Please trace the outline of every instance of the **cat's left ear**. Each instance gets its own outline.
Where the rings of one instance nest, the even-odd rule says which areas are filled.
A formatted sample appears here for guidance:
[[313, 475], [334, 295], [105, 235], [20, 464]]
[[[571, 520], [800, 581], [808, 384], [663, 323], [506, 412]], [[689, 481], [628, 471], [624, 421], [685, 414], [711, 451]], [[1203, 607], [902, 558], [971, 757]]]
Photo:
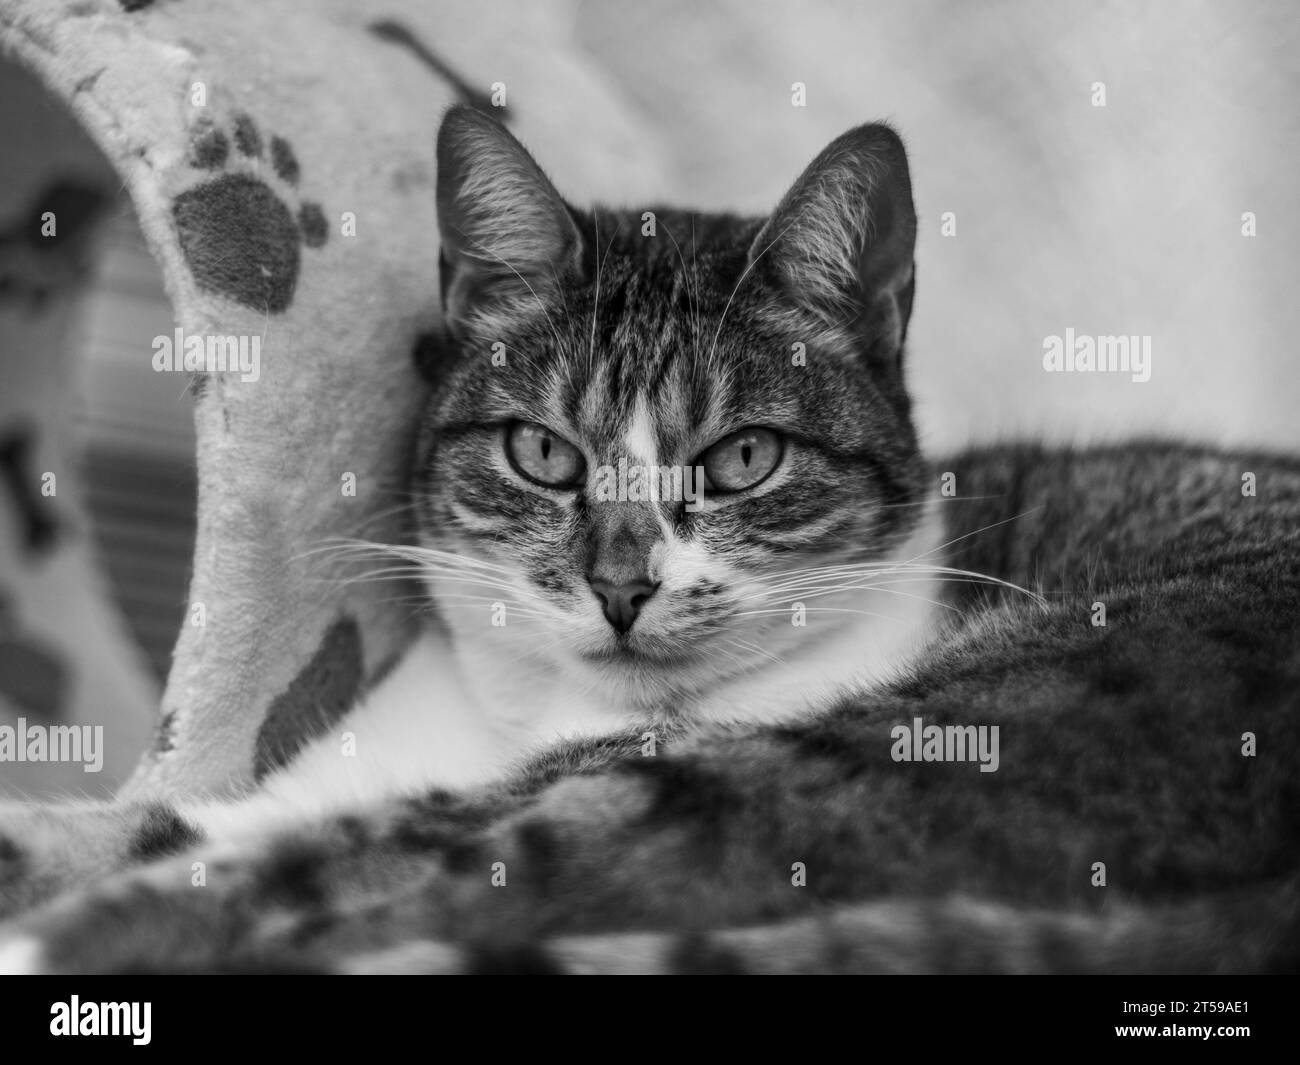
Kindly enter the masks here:
[[580, 270], [582, 242], [575, 220], [558, 192], [520, 142], [493, 118], [465, 105], [449, 109], [439, 131], [437, 153], [437, 208], [441, 242], [442, 293], [446, 320], [453, 330], [469, 325], [479, 329], [508, 328], [521, 320], [544, 313], [561, 285]]
[[916, 221], [906, 154], [899, 136], [887, 126], [875, 124], [856, 127], [835, 140], [806, 168], [754, 240], [749, 251], [750, 267], [781, 293], [783, 300], [808, 314], [824, 329], [848, 336], [874, 367], [898, 370], [913, 300]]

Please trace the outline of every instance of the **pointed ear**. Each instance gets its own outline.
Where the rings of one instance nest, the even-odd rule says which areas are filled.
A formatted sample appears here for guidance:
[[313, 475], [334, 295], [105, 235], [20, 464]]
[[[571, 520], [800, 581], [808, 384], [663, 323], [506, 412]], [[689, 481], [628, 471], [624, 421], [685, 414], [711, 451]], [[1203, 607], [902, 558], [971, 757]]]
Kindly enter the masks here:
[[804, 171], [756, 237], [749, 251], [750, 266], [781, 294], [782, 301], [811, 316], [816, 326], [849, 340], [876, 367], [898, 370], [912, 305], [916, 225], [906, 153], [897, 133], [884, 125], [865, 125], [847, 132], [831, 143]]
[[468, 106], [449, 109], [439, 130], [437, 150], [437, 208], [441, 242], [442, 295], [445, 318], [454, 332], [470, 325], [497, 329], [544, 312], [559, 283], [580, 269], [582, 247], [579, 230], [566, 204], [524, 147], [496, 120]]

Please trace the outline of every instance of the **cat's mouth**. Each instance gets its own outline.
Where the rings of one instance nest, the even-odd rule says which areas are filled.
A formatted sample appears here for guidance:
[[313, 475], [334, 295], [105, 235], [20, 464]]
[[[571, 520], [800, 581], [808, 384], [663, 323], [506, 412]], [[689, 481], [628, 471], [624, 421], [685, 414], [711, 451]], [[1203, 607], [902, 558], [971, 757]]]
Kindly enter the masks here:
[[616, 640], [601, 646], [582, 650], [579, 654], [586, 661], [601, 665], [645, 668], [656, 667], [678, 667], [696, 659], [699, 655], [687, 648], [662, 648], [643, 640], [630, 639], [621, 635]]

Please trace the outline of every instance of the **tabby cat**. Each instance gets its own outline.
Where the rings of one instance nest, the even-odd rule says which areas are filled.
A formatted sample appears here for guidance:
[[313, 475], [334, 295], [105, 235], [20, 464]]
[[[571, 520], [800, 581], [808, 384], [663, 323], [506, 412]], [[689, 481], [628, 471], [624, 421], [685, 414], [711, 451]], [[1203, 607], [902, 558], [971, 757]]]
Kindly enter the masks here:
[[1016, 445], [987, 447], [930, 467], [918, 452], [901, 361], [913, 301], [915, 220], [904, 148], [890, 128], [864, 125], [831, 143], [767, 218], [571, 208], [507, 130], [470, 108], [447, 114], [438, 145], [445, 335], [419, 359], [437, 389], [417, 441], [415, 535], [382, 553], [423, 578], [430, 610], [424, 637], [342, 725], [356, 752], [343, 757], [337, 732], [318, 741], [241, 802], [3, 808], [0, 817], [0, 968], [15, 971], [1185, 971], [1294, 969], [1300, 949], [1300, 461], [1149, 441], [1083, 451]]

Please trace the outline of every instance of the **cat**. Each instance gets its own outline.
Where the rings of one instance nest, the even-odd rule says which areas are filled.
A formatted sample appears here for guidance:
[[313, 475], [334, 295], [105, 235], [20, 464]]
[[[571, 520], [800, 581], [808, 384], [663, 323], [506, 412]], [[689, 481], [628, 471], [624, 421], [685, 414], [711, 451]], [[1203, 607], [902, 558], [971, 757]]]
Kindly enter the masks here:
[[[238, 803], [182, 799], [104, 806], [9, 805], [0, 817], [0, 969], [11, 971], [1176, 971], [1293, 969], [1300, 957], [1300, 694], [1300, 460], [1153, 441], [1082, 450], [1006, 443], [927, 464], [912, 425], [903, 358], [914, 293], [916, 221], [905, 149], [891, 128], [870, 124], [841, 135], [811, 163], [768, 218], [572, 208], [515, 138], [488, 116], [464, 106], [445, 115], [437, 144], [444, 334], [419, 357], [436, 390], [416, 441], [412, 543], [352, 550], [421, 574], [430, 611], [425, 636], [340, 726], [356, 738], [356, 758], [342, 757], [336, 735], [318, 741]], [[625, 468], [681, 471], [666, 484], [703, 486], [695, 499], [605, 499], [592, 489]], [[921, 740], [925, 728], [999, 730], [997, 760], [944, 759]]]

